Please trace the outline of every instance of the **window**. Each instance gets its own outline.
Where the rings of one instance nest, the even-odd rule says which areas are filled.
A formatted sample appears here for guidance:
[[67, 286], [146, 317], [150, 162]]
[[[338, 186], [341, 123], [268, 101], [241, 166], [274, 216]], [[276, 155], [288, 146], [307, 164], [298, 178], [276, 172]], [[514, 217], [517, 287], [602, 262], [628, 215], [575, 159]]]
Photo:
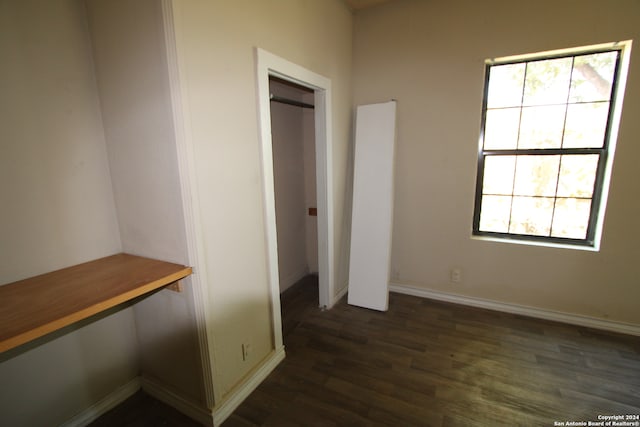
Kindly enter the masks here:
[[570, 51], [553, 52], [542, 55], [487, 61], [473, 229], [474, 235], [499, 238], [596, 247], [606, 196], [606, 185], [611, 164], [624, 83], [621, 64], [628, 61], [624, 56], [625, 43]]

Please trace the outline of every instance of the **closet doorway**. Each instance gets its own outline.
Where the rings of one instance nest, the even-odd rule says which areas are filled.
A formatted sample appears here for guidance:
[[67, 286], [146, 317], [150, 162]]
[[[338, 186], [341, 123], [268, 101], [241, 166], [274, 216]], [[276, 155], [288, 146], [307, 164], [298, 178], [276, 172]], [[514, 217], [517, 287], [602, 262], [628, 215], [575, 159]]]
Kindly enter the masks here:
[[317, 213], [317, 259], [319, 307], [331, 308], [335, 302], [333, 265], [334, 261], [334, 249], [332, 173], [333, 165], [332, 161], [331, 80], [261, 49], [256, 47], [256, 69], [262, 162], [266, 237], [268, 259], [270, 295], [272, 311], [274, 350], [283, 353], [282, 334], [282, 320], [280, 308], [280, 280], [278, 256], [274, 175], [274, 168], [271, 125], [271, 108], [270, 79], [276, 78], [282, 85], [303, 91], [302, 98], [307, 97], [314, 106], [313, 113], [315, 148], [315, 182]]
[[281, 297], [282, 323], [285, 340], [288, 333], [298, 322], [298, 317], [310, 308], [319, 306], [318, 282], [316, 177], [315, 144], [314, 90], [271, 75], [269, 83], [275, 202], [278, 255], [279, 285]]

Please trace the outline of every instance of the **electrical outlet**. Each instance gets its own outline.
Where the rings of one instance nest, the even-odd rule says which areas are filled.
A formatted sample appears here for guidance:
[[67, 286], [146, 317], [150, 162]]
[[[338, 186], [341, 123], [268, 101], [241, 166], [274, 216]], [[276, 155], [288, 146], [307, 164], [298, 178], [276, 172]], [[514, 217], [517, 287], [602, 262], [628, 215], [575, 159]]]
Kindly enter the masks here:
[[242, 346], [242, 355], [243, 361], [247, 361], [249, 357], [251, 348], [250, 344], [246, 343], [243, 343]]
[[452, 268], [450, 271], [450, 282], [453, 283], [461, 283], [462, 281], [462, 272], [461, 268]]

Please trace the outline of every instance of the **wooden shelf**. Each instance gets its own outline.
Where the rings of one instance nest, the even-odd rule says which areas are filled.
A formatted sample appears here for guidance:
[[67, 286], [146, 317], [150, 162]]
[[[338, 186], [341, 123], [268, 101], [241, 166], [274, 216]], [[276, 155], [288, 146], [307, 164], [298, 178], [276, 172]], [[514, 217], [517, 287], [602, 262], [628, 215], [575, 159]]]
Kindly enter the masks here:
[[0, 286], [0, 353], [8, 350], [64, 327], [170, 284], [190, 275], [192, 271], [191, 267], [125, 254], [118, 254]]

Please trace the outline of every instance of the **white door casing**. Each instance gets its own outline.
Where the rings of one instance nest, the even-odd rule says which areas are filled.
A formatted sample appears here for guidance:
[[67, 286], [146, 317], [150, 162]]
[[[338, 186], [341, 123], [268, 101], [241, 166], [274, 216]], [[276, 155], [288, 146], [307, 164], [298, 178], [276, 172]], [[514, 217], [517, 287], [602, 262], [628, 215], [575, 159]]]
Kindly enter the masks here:
[[258, 105], [263, 183], [265, 225], [269, 282], [274, 334], [274, 344], [276, 351], [282, 347], [282, 326], [281, 322], [275, 203], [269, 86], [269, 77], [274, 76], [314, 90], [315, 111], [316, 173], [318, 219], [318, 259], [319, 281], [319, 303], [321, 307], [331, 308], [334, 303], [334, 287], [333, 260], [334, 246], [333, 224], [332, 145], [331, 80], [259, 48], [255, 49]]

